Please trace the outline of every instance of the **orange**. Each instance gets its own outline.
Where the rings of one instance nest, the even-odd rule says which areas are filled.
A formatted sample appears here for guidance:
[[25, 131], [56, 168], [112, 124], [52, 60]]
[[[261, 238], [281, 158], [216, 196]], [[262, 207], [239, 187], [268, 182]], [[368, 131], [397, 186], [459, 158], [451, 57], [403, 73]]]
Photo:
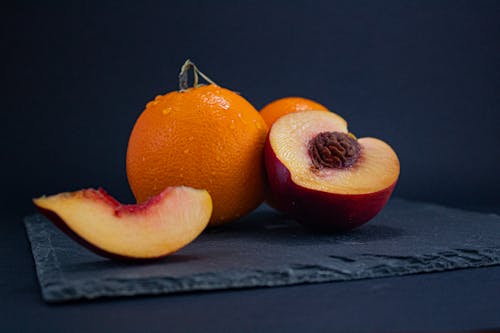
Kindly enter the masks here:
[[286, 97], [274, 101], [270, 103], [260, 110], [260, 114], [264, 119], [269, 128], [270, 128], [275, 121], [280, 117], [286, 114], [302, 111], [318, 110], [319, 111], [329, 111], [326, 107], [312, 100], [300, 97]]
[[197, 85], [196, 74], [201, 74], [195, 66], [195, 87], [172, 92], [159, 96], [149, 103], [134, 125], [129, 141], [126, 160], [127, 177], [132, 191], [138, 202], [142, 202], [159, 193], [168, 186], [183, 185], [207, 190], [213, 199], [213, 213], [209, 225], [217, 225], [233, 220], [250, 212], [263, 201], [265, 189], [265, 179], [263, 163], [263, 149], [267, 133], [267, 125], [258, 112], [246, 99], [232, 91], [213, 84], [202, 86]]

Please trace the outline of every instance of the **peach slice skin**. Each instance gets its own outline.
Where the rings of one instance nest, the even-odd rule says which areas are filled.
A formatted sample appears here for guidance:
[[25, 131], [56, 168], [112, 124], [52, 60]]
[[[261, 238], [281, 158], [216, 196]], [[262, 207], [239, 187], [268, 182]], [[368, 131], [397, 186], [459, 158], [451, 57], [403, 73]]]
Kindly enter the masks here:
[[113, 259], [128, 260], [151, 260], [164, 257], [178, 250], [193, 241], [207, 226], [212, 212], [212, 201], [207, 191], [182, 186], [166, 188], [163, 192], [141, 204], [123, 205], [108, 194], [102, 189], [88, 189], [33, 199], [34, 204], [40, 212], [48, 218], [61, 230], [78, 243], [99, 255]]
[[300, 186], [293, 182], [290, 172], [275, 154], [268, 140], [265, 147], [265, 159], [269, 185], [272, 190], [272, 195], [269, 201], [272, 206], [296, 218], [302, 224], [326, 231], [346, 231], [357, 227], [369, 221], [378, 214], [387, 202], [395, 187], [396, 182], [384, 189], [376, 192], [361, 194], [340, 194], [314, 190]]

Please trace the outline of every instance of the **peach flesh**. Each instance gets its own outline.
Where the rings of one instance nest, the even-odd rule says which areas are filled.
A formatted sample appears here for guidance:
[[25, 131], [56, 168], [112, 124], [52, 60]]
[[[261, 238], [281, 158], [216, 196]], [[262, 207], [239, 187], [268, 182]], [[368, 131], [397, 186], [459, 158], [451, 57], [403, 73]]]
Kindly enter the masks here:
[[161, 193], [142, 204], [126, 205], [121, 204], [102, 189], [97, 190], [89, 189], [34, 199], [33, 201], [38, 210], [49, 219], [60, 229], [78, 243], [99, 255], [113, 259], [128, 260], [145, 260], [158, 259], [176, 251], [194, 240], [207, 226], [212, 210], [210, 195], [205, 191], [180, 186], [167, 188]]
[[[307, 112], [312, 114], [322, 112], [329, 115], [325, 123], [319, 125], [312, 119], [312, 123], [307, 120], [300, 121], [293, 125], [288, 133], [284, 133], [284, 139], [279, 146], [286, 151], [292, 151], [297, 148], [295, 143], [293, 150], [291, 147], [287, 147], [288, 142], [288, 138], [292, 137], [293, 138], [303, 137], [305, 139], [300, 141], [302, 143], [307, 142], [318, 132], [331, 130], [333, 127], [337, 131], [347, 133], [347, 122], [343, 118], [336, 114], [328, 111], [301, 111], [303, 112], [296, 112], [300, 114], [306, 112]], [[271, 177], [268, 169], [266, 175], [266, 183], [267, 187], [266, 194], [266, 203], [275, 209], [283, 211], [281, 204], [281, 198], [276, 196], [273, 189], [271, 187]], [[267, 135], [266, 144], [269, 143], [271, 130], [275, 125], [274, 123]], [[303, 154], [307, 154], [307, 143], [303, 147]], [[275, 123], [277, 123], [279, 128], [282, 122], [279, 118]], [[296, 132], [297, 130], [302, 130], [299, 136]], [[282, 118], [289, 115], [280, 116]]]
[[272, 206], [294, 217], [301, 223], [319, 229], [334, 231], [348, 230], [359, 226], [371, 220], [386, 204], [395, 187], [399, 173], [399, 162], [396, 155], [388, 145], [378, 139], [364, 138], [357, 140], [361, 147], [361, 154], [353, 166], [341, 169], [329, 168], [315, 170], [307, 149], [308, 144], [315, 135], [325, 131], [347, 133], [347, 129], [326, 113], [319, 114], [314, 111], [308, 111], [291, 115], [287, 115], [279, 119], [269, 132], [265, 147], [265, 161], [271, 196], [269, 201]]

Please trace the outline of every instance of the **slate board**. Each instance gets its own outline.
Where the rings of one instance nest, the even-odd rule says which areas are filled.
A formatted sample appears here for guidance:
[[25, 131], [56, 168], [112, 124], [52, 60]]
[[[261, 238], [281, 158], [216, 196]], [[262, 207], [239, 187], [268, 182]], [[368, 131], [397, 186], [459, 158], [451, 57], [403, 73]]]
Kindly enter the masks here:
[[412, 202], [394, 198], [375, 219], [358, 229], [346, 233], [329, 235], [314, 233], [302, 227], [294, 221], [264, 205], [245, 218], [224, 227], [206, 230], [197, 240], [175, 254], [156, 262], [143, 264], [130, 264], [108, 260], [95, 255], [71, 240], [41, 215], [34, 215], [24, 219], [31, 245], [43, 298], [48, 302], [58, 302], [80, 299], [92, 299], [100, 297], [164, 294], [191, 291], [259, 287], [267, 287], [382, 277], [495, 265], [500, 264], [500, 216], [483, 214], [442, 207], [432, 204]]

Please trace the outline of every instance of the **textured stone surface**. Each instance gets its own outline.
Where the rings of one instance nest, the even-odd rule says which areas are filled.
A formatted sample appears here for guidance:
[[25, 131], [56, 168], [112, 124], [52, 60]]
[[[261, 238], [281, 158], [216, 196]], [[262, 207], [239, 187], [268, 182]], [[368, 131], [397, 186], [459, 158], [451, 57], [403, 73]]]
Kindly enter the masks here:
[[175, 254], [159, 261], [145, 264], [129, 264], [108, 260], [95, 255], [68, 238], [41, 215], [28, 216], [25, 221], [43, 297], [48, 303], [86, 298], [91, 299], [106, 296], [122, 296], [163, 294], [188, 291], [273, 286], [381, 277], [494, 265], [500, 264], [500, 217], [448, 208], [435, 205], [394, 199], [387, 206], [376, 218], [365, 226], [347, 233], [332, 235], [317, 234], [309, 231], [266, 206], [262, 206], [249, 216], [235, 223], [222, 228], [208, 230], [195, 241]]

